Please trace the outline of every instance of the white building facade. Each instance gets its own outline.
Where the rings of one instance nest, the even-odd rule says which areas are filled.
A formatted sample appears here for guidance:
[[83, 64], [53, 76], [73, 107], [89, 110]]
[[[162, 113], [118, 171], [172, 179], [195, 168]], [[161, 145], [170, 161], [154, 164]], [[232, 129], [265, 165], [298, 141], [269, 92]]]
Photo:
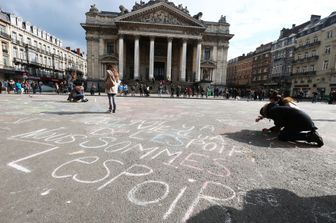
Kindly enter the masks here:
[[25, 21], [20, 17], [12, 14], [1, 12], [8, 15], [9, 19], [9, 26], [7, 33], [10, 37], [10, 41], [11, 45], [7, 48], [10, 53], [10, 59], [9, 63], [12, 71], [2, 71], [2, 79], [27, 79], [47, 81], [60, 81], [64, 79], [66, 74], [74, 71], [85, 78], [87, 68], [86, 59], [80, 51], [79, 49], [75, 50], [70, 50], [70, 48], [63, 48], [62, 44], [62, 40], [41, 29], [27, 21]]

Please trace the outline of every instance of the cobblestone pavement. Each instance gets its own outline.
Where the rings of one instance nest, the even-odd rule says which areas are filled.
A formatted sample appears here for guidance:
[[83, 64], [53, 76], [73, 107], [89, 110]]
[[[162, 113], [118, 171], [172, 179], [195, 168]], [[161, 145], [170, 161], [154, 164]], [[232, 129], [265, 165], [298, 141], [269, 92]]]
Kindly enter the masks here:
[[266, 102], [255, 102], [224, 100], [197, 100], [163, 98], [117, 97], [117, 112], [113, 114], [107, 113], [107, 97], [91, 96], [88, 103], [68, 103], [65, 95], [21, 95], [0, 95], [0, 178], [0, 222], [139, 222], [215, 222], [310, 223], [336, 222], [336, 105], [303, 102], [298, 105], [311, 116], [326, 144], [321, 149], [305, 143], [288, 143], [278, 141], [275, 135], [261, 133], [261, 129], [273, 125], [267, 120], [255, 123], [260, 107]]

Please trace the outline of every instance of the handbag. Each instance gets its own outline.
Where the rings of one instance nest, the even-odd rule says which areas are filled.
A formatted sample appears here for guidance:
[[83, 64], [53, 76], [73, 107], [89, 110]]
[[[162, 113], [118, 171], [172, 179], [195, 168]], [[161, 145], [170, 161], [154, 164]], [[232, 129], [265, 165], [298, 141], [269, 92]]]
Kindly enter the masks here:
[[107, 70], [108, 75], [107, 76], [105, 83], [105, 89], [109, 89], [108, 90], [111, 88], [115, 86], [115, 82], [112, 77], [113, 74], [112, 74], [110, 70]]

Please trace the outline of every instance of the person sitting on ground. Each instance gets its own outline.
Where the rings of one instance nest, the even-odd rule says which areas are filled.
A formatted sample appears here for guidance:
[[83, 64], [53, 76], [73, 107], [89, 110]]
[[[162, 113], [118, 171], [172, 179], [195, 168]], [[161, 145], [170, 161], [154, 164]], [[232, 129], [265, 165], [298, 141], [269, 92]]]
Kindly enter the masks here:
[[[261, 116], [265, 118], [272, 119], [275, 125], [269, 129], [265, 128], [261, 131], [266, 132], [279, 132], [278, 139], [282, 141], [292, 141], [301, 140], [316, 143], [318, 147], [322, 147], [324, 144], [322, 139], [317, 132], [317, 128], [308, 114], [301, 110], [288, 106], [281, 106], [273, 102], [272, 102], [263, 106], [260, 111]], [[256, 122], [260, 121], [257, 118]]]
[[88, 100], [89, 99], [85, 98], [84, 91], [84, 87], [82, 85], [82, 81], [76, 79], [73, 83], [75, 87], [73, 89], [70, 93], [68, 98], [67, 100], [71, 102], [76, 102], [80, 101], [83, 102], [87, 102]]

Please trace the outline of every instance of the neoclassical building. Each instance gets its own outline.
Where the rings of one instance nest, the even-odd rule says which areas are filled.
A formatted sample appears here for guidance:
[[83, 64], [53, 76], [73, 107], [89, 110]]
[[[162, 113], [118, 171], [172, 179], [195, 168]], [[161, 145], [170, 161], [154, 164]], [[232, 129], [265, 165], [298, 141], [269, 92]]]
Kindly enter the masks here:
[[226, 85], [227, 55], [230, 41], [233, 36], [229, 31], [229, 25], [223, 15], [218, 22], [201, 21], [202, 12], [192, 17], [187, 8], [165, 0], [151, 0], [146, 3], [141, 1], [133, 6], [131, 11], [120, 5], [120, 12], [113, 12], [99, 11], [93, 4], [86, 14], [86, 22], [81, 24], [86, 31], [88, 78], [95, 81], [102, 80], [105, 74], [107, 64], [111, 63], [117, 65], [122, 79], [127, 81], [134, 80], [146, 81], [153, 80], [168, 80], [186, 83], [195, 83], [203, 80], [216, 85]]

